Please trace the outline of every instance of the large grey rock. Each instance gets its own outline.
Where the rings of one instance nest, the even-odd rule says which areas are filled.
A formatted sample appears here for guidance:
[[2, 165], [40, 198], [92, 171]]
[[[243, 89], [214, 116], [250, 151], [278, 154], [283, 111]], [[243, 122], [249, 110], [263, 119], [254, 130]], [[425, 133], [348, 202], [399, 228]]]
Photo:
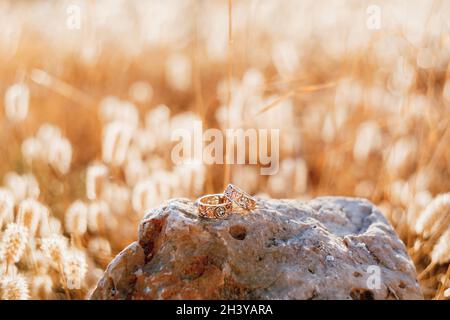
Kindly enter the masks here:
[[197, 217], [194, 203], [186, 199], [175, 199], [148, 213], [141, 222], [139, 230], [139, 241], [130, 245], [111, 262], [92, 294], [91, 299], [354, 299], [422, 299], [423, 295], [417, 282], [415, 269], [403, 245], [390, 225], [376, 207], [366, 200], [340, 197], [323, 197], [311, 201], [258, 199], [259, 209], [247, 214], [234, 214], [225, 220], [205, 220]]

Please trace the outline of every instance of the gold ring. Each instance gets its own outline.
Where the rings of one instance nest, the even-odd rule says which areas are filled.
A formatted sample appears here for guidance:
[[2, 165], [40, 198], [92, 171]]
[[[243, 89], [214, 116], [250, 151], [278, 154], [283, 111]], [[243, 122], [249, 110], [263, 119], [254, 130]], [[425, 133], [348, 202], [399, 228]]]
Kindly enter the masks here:
[[228, 217], [232, 210], [232, 202], [226, 197], [222, 194], [209, 194], [199, 198], [196, 202], [197, 203], [199, 216], [206, 218], [213, 219], [211, 218], [222, 219]]
[[256, 208], [256, 200], [248, 194], [237, 187], [231, 184], [229, 184], [226, 188], [224, 192], [225, 197], [229, 198], [228, 199], [236, 204], [242, 208], [246, 210], [252, 210]]

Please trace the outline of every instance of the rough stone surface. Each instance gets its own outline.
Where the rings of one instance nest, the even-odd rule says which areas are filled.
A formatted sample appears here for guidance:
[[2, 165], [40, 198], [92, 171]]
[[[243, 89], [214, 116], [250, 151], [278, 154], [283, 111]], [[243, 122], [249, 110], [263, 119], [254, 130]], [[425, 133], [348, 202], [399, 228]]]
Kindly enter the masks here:
[[[90, 299], [422, 299], [423, 295], [416, 280], [416, 271], [403, 245], [390, 225], [376, 207], [366, 200], [340, 197], [322, 197], [311, 201], [258, 199], [259, 208], [248, 214], [235, 213], [225, 220], [205, 220], [197, 217], [194, 203], [186, 199], [175, 199], [149, 212], [141, 222], [139, 229], [139, 240], [126, 248], [111, 262], [92, 294]], [[376, 278], [377, 266], [381, 275], [378, 289], [372, 287], [377, 284]]]

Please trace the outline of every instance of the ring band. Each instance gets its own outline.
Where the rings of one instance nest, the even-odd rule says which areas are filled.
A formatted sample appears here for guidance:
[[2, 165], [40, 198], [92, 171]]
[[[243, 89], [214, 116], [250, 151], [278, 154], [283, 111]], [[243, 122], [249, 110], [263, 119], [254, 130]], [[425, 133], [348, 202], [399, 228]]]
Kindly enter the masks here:
[[211, 218], [221, 219], [225, 218], [231, 213], [232, 207], [232, 202], [226, 197], [222, 194], [211, 194], [200, 197], [197, 201], [198, 211], [200, 217], [206, 218], [213, 219]]
[[226, 197], [231, 201], [235, 203], [242, 208], [246, 210], [252, 210], [256, 208], [256, 200], [248, 194], [237, 187], [231, 184], [229, 184], [226, 188], [224, 192], [225, 197]]

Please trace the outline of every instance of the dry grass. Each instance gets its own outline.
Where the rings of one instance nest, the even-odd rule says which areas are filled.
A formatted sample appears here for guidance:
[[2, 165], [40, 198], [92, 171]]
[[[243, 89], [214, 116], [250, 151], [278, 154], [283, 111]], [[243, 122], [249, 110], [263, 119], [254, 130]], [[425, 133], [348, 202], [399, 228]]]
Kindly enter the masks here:
[[[403, 8], [401, 1], [379, 1], [382, 11], [382, 29], [375, 31], [366, 28], [368, 1], [351, 1], [345, 6], [333, 1], [245, 1], [181, 1], [155, 1], [79, 1], [83, 17], [81, 30], [66, 29], [66, 2], [3, 1], [0, 5], [1, 34], [0, 39], [0, 92], [5, 98], [0, 113], [0, 175], [4, 181], [0, 193], [1, 277], [0, 298], [69, 299], [85, 298], [112, 257], [136, 237], [136, 227], [145, 209], [174, 196], [195, 197], [206, 192], [218, 192], [230, 180], [250, 192], [275, 197], [308, 198], [320, 195], [344, 195], [365, 197], [378, 204], [405, 244], [416, 265], [425, 296], [429, 299], [444, 299], [449, 296], [450, 156], [450, 28], [444, 17], [450, 13], [450, 5], [443, 1], [421, 1]], [[172, 128], [190, 125], [194, 119], [201, 119], [206, 127], [281, 128], [280, 172], [274, 176], [261, 176], [256, 166], [190, 165], [174, 166], [170, 159], [171, 143], [165, 134]]]

